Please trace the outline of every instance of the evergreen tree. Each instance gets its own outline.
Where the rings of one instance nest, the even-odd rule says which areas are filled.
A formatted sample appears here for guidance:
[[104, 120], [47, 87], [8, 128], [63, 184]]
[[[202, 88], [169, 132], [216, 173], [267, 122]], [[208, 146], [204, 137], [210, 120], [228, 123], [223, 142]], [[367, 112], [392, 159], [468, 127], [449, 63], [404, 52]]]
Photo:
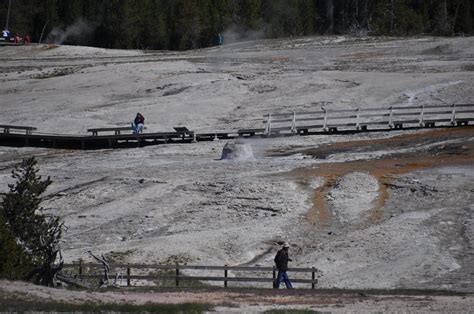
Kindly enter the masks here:
[[472, 17], [472, 7], [474, 7], [470, 0], [458, 0], [456, 2], [454, 22], [453, 23], [454, 28], [453, 30], [456, 35], [460, 33], [465, 34], [472, 34], [473, 30]]
[[[44, 27], [45, 37], [55, 29], [64, 30], [81, 19], [93, 29], [86, 40], [80, 36], [69, 37], [65, 43], [70, 44], [84, 44], [110, 48], [159, 49], [185, 49], [206, 47], [215, 44], [216, 35], [230, 29], [242, 33], [264, 30], [267, 37], [281, 37], [320, 34], [349, 33], [359, 30], [364, 30], [372, 34], [409, 35], [422, 33], [438, 35], [473, 34], [474, 5], [471, 0], [277, 0], [12, 0], [12, 4], [9, 24], [11, 33], [22, 35], [29, 34], [38, 42]], [[0, 5], [0, 22], [5, 26], [9, 1], [2, 1]]]
[[15, 236], [7, 225], [2, 215], [0, 215], [0, 278], [4, 278], [12, 280], [25, 278], [25, 277], [33, 267], [31, 260], [26, 252], [17, 244]]
[[[50, 179], [43, 180], [38, 174], [37, 162], [34, 157], [23, 160], [21, 164], [17, 165], [12, 172], [12, 177], [16, 180], [16, 184], [9, 184], [10, 191], [4, 197], [0, 205], [0, 215], [5, 222], [4, 225], [15, 239], [16, 243], [22, 250], [28, 254], [34, 268], [30, 269], [26, 279], [32, 279], [37, 283], [45, 285], [52, 285], [54, 282], [54, 275], [60, 268], [56, 268], [54, 264], [59, 253], [59, 242], [62, 236], [63, 224], [58, 217], [49, 216], [42, 213], [43, 209], [40, 206], [42, 200], [41, 195], [51, 183]], [[8, 233], [5, 239], [8, 244]]]

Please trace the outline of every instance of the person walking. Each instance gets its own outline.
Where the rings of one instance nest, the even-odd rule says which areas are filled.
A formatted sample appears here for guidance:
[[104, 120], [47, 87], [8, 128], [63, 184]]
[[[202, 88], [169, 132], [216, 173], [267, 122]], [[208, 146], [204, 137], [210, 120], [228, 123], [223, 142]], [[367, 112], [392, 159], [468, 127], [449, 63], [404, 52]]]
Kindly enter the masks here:
[[292, 261], [293, 260], [289, 258], [288, 252], [289, 248], [289, 243], [285, 242], [282, 247], [277, 253], [274, 259], [276, 266], [278, 270], [278, 274], [277, 278], [275, 282], [274, 288], [278, 289], [280, 285], [281, 281], [284, 281], [287, 289], [293, 289], [293, 287], [289, 279], [287, 274], [288, 268], [288, 261]]

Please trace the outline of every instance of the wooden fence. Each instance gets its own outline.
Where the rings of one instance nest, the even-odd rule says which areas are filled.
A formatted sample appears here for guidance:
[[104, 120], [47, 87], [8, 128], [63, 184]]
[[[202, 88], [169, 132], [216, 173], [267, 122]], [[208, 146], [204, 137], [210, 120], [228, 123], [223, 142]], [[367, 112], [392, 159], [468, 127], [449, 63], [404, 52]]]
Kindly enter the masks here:
[[[229, 282], [246, 282], [269, 283], [269, 287], [273, 287], [273, 283], [277, 275], [277, 269], [273, 267], [230, 266], [217, 266], [169, 265], [124, 264], [112, 264], [112, 271], [108, 274], [109, 278], [98, 273], [104, 270], [104, 265], [95, 263], [81, 263], [74, 264], [65, 264], [62, 271], [79, 279], [97, 279], [102, 280], [106, 279], [126, 282], [126, 286], [132, 286], [140, 281], [173, 282], [173, 286], [179, 287], [184, 282], [198, 281], [201, 282], [223, 282], [223, 286], [227, 288]], [[313, 290], [318, 282], [317, 275], [320, 271], [313, 267], [311, 268], [291, 268], [288, 270], [292, 282], [310, 284]], [[212, 276], [192, 276], [188, 274], [184, 275], [183, 270], [211, 271], [220, 273], [220, 275]], [[253, 273], [253, 277], [239, 277], [231, 275], [230, 272], [246, 272]], [[305, 274], [310, 274], [311, 279], [305, 279], [301, 278], [294, 273]], [[150, 274], [150, 271], [162, 271], [164, 274]], [[262, 276], [255, 276], [255, 272], [264, 275]]]
[[455, 126], [459, 126], [468, 125], [470, 121], [474, 121], [474, 104], [454, 104], [443, 106], [428, 105], [416, 106], [395, 106], [384, 108], [327, 109], [323, 108], [315, 111], [303, 112], [271, 113], [265, 115], [262, 121], [264, 126], [260, 129], [239, 130], [241, 134], [254, 135], [260, 133], [266, 135], [278, 134], [286, 132], [292, 134], [306, 134], [310, 132], [335, 132], [341, 129], [350, 129], [359, 131], [363, 131], [372, 128], [402, 129], [404, 126], [417, 127], [435, 127], [437, 124]]

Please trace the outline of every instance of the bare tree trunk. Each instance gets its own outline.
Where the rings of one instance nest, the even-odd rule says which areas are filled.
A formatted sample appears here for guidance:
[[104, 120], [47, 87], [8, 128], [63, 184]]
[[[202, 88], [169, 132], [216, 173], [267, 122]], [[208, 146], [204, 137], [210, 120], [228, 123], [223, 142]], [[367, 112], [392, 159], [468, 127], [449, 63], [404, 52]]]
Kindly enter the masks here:
[[447, 25], [448, 18], [447, 5], [447, 0], [444, 0], [444, 8], [443, 6], [444, 12], [444, 20]]
[[41, 44], [43, 37], [45, 29], [49, 21], [50, 20], [47, 20], [44, 25], [43, 27], [39, 41], [39, 44]]
[[361, 27], [367, 29], [369, 28], [369, 19], [368, 0], [364, 0], [362, 5], [361, 14]]
[[334, 31], [334, 0], [327, 0], [325, 1], [326, 7], [326, 17], [328, 22], [326, 31], [329, 33], [333, 33]]
[[454, 35], [455, 34], [455, 30], [456, 22], [458, 16], [460, 5], [461, 4], [460, 1], [457, 1], [457, 3], [454, 16], [452, 24], [452, 35]]
[[10, 11], [11, 7], [11, 2], [13, 1], [9, 0], [7, 15], [6, 24], [5, 28], [8, 30], [9, 26]]
[[107, 261], [107, 260], [103, 254], [101, 256], [101, 258], [100, 258], [96, 256], [90, 251], [87, 252], [92, 256], [92, 257], [103, 265], [104, 269], [104, 278], [100, 283], [100, 287], [107, 287], [110, 283], [109, 273], [110, 271], [110, 266]]
[[391, 5], [390, 10], [391, 14], [390, 23], [390, 34], [392, 34], [394, 29], [394, 0], [391, 0]]
[[68, 285], [79, 288], [89, 289], [96, 288], [89, 285], [74, 278], [72, 278], [63, 274], [60, 271], [56, 276], [57, 280]]

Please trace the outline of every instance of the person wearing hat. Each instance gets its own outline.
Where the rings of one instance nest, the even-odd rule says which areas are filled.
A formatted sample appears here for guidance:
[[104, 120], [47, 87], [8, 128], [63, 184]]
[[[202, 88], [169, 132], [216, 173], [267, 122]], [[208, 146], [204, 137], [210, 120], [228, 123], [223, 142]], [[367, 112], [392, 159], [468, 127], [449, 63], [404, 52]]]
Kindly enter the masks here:
[[274, 259], [276, 266], [278, 270], [278, 275], [276, 280], [274, 284], [274, 288], [278, 289], [280, 285], [281, 281], [284, 281], [287, 289], [292, 289], [293, 287], [289, 279], [287, 274], [288, 266], [288, 261], [292, 261], [293, 260], [289, 258], [288, 254], [288, 250], [290, 246], [286, 241], [282, 246], [282, 247], [277, 253]]

